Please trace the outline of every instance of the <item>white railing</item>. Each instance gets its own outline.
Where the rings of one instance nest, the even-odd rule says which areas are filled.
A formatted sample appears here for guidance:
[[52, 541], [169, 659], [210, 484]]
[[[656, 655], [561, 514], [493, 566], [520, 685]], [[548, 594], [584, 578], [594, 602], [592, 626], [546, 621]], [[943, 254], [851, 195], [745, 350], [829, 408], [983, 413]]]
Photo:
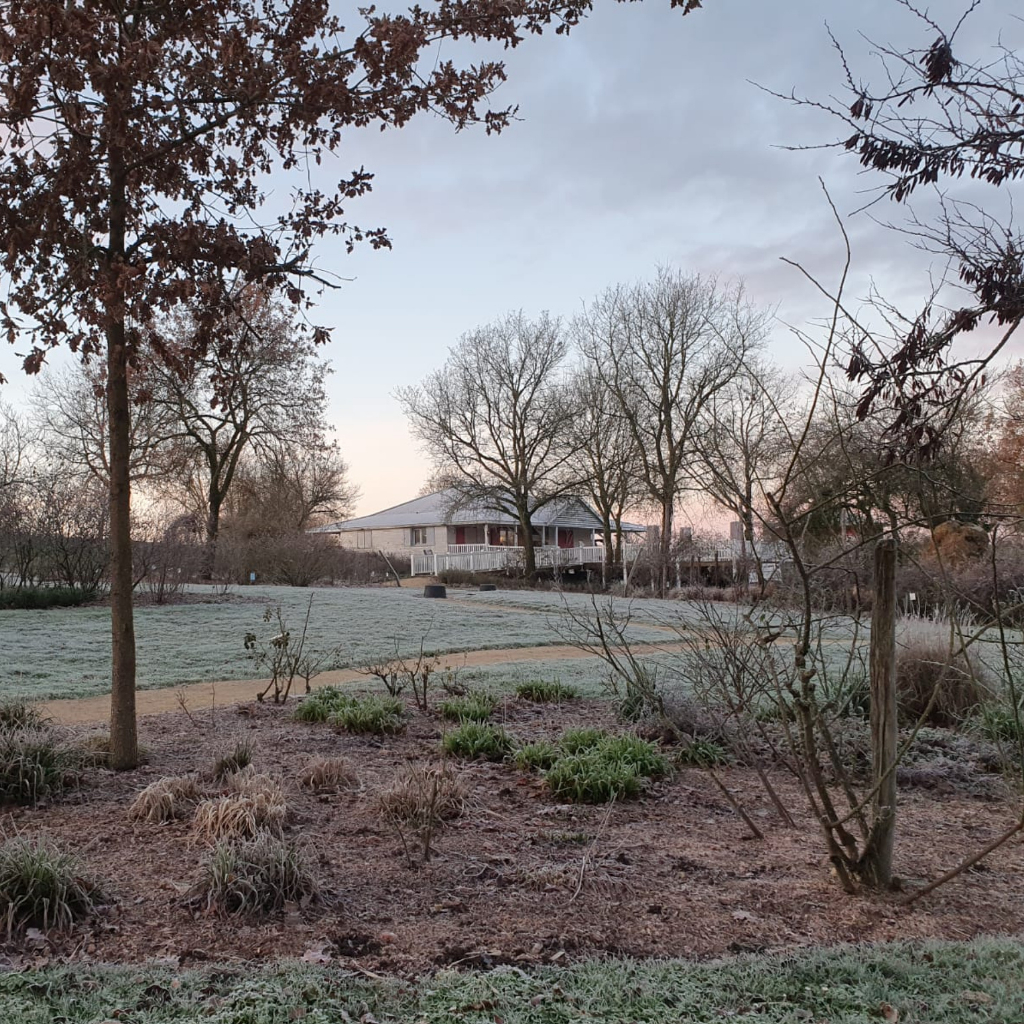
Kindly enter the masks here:
[[[473, 572], [499, 571], [509, 568], [521, 568], [525, 562], [524, 548], [516, 546], [485, 546], [451, 545], [447, 552], [416, 554], [412, 556], [412, 575], [434, 575], [450, 570]], [[590, 546], [566, 548], [547, 546], [534, 548], [536, 565], [540, 568], [579, 566], [590, 564], [600, 564], [605, 559], [605, 548], [601, 546]], [[626, 561], [631, 564], [643, 550], [642, 545], [625, 545], [624, 550]], [[458, 549], [467, 547], [473, 548], [468, 551]]]

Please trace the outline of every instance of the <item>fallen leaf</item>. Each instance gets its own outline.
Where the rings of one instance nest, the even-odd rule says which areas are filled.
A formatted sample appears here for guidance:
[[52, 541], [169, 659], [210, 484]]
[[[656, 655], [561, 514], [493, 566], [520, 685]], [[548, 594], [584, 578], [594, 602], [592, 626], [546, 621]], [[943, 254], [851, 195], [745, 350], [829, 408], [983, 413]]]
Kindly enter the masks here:
[[899, 1011], [889, 1003], [882, 1003], [880, 1007], [880, 1011], [883, 1018], [888, 1024], [897, 1024], [900, 1018]]

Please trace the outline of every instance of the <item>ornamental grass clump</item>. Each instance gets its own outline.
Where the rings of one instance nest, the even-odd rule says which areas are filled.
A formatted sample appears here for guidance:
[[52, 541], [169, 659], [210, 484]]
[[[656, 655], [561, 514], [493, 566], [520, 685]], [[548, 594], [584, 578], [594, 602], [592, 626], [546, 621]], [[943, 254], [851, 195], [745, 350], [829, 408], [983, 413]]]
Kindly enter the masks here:
[[440, 710], [443, 717], [448, 720], [462, 722], [470, 721], [483, 722], [489, 719], [497, 706], [497, 700], [488, 694], [477, 692], [473, 692], [465, 695], [448, 699], [440, 703]]
[[193, 900], [221, 913], [259, 917], [279, 913], [288, 904], [306, 905], [317, 900], [321, 893], [320, 883], [310, 859], [302, 848], [278, 837], [264, 833], [247, 840], [221, 840], [203, 861], [201, 878], [193, 890]]
[[196, 776], [188, 775], [162, 778], [152, 783], [139, 792], [129, 807], [128, 814], [129, 819], [155, 823], [160, 823], [188, 817], [202, 797]]
[[0, 914], [8, 937], [24, 928], [33, 927], [43, 930], [65, 930], [94, 911], [105, 900], [99, 886], [86, 876], [79, 861], [46, 838], [32, 839], [20, 836], [0, 841]]
[[249, 737], [243, 737], [235, 743], [233, 750], [228, 754], [218, 760], [214, 768], [213, 773], [215, 780], [221, 781], [251, 765], [253, 753], [253, 743]]
[[296, 708], [292, 716], [296, 721], [311, 722], [327, 722], [334, 713], [354, 703], [354, 698], [336, 686], [325, 686], [309, 694], [302, 699]]
[[334, 728], [355, 734], [391, 735], [403, 732], [406, 727], [403, 703], [396, 698], [371, 695], [363, 698], [354, 700], [334, 711], [328, 720]]
[[14, 728], [0, 729], [0, 804], [16, 804], [32, 806], [45, 799], [62, 795], [67, 786], [74, 782], [82, 766], [83, 758], [60, 739], [54, 731], [44, 727], [31, 726], [26, 728]]
[[214, 842], [223, 839], [248, 839], [263, 833], [280, 834], [287, 814], [287, 807], [280, 785], [266, 775], [243, 774], [229, 783], [232, 791], [226, 796], [201, 802], [196, 809], [192, 831], [199, 841]]
[[609, 735], [598, 731], [576, 729], [564, 734], [558, 745], [558, 758], [545, 770], [545, 783], [554, 798], [562, 801], [585, 803], [603, 803], [615, 799], [635, 797], [641, 793], [647, 780], [667, 773], [669, 769], [668, 761], [655, 744], [641, 739], [633, 734]]
[[552, 742], [543, 740], [527, 744], [519, 748], [515, 753], [513, 759], [517, 768], [524, 771], [533, 770], [546, 770], [552, 767], [561, 755], [559, 748]]
[[558, 703], [579, 698], [579, 692], [576, 688], [563, 684], [559, 681], [530, 680], [516, 685], [515, 692], [521, 698], [536, 703]]
[[502, 761], [511, 754], [515, 745], [513, 739], [504, 729], [483, 723], [469, 721], [463, 723], [445, 735], [441, 745], [445, 753], [466, 759], [482, 759], [495, 762]]
[[316, 792], [322, 792], [357, 789], [359, 785], [358, 775], [346, 757], [329, 757], [317, 756], [310, 760], [301, 770], [298, 777], [299, 784]]
[[377, 805], [382, 817], [390, 821], [419, 830], [434, 828], [442, 823], [459, 817], [464, 813], [468, 788], [465, 780], [449, 763], [437, 765], [407, 765], [397, 773], [391, 785], [377, 797]]

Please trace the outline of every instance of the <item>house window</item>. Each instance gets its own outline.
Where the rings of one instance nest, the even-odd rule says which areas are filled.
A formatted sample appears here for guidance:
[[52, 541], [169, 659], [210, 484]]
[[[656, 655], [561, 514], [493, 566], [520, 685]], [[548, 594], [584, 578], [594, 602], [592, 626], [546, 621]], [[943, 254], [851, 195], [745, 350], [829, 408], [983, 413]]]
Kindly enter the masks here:
[[411, 547], [424, 546], [427, 544], [427, 527], [417, 527], [415, 528], [410, 528], [410, 540], [409, 542]]

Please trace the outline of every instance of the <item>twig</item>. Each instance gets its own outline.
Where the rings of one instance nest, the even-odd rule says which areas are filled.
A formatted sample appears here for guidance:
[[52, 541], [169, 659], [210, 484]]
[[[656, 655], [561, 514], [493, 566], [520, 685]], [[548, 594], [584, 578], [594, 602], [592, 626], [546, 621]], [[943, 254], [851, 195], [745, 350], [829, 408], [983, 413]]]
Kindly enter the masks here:
[[568, 902], [573, 903], [580, 893], [583, 885], [586, 868], [608, 823], [615, 803], [614, 795], [608, 805], [594, 838], [582, 858], [576, 887]]

